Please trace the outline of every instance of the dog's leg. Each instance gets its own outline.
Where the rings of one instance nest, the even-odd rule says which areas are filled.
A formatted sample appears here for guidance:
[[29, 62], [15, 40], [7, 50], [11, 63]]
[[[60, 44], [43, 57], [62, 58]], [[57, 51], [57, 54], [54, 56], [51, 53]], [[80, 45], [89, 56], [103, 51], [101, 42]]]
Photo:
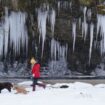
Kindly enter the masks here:
[[37, 85], [43, 87], [45, 90], [46, 86], [45, 84], [37, 83]]
[[11, 92], [11, 88], [8, 88], [8, 91]]
[[14, 93], [17, 94], [18, 94], [18, 92]]

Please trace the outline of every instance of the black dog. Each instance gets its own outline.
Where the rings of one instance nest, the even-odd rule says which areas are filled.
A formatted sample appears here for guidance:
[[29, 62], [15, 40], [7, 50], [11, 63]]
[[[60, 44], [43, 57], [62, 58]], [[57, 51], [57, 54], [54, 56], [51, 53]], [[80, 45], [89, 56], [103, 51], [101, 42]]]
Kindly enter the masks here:
[[0, 83], [0, 94], [2, 89], [7, 89], [10, 93], [11, 91], [12, 86], [13, 87], [12, 83], [8, 82], [3, 82], [5, 83]]

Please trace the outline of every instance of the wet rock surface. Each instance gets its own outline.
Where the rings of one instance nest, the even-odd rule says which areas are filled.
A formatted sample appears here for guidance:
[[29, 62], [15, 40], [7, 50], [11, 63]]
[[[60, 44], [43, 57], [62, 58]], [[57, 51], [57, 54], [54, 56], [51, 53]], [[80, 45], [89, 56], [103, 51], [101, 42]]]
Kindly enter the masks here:
[[[105, 31], [102, 32], [102, 26], [100, 21], [102, 18], [99, 19], [99, 15], [104, 18], [104, 15], [98, 13], [97, 9], [97, 5], [103, 4], [103, 1], [87, 0], [85, 3], [81, 0], [58, 0], [54, 0], [50, 1], [50, 0], [41, 1], [33, 0], [28, 1], [22, 0], [24, 1], [17, 0], [17, 2], [12, 2], [16, 0], [11, 0], [10, 2], [1, 0], [0, 11], [0, 39], [1, 43], [0, 48], [0, 56], [1, 60], [0, 69], [0, 75], [9, 76], [30, 76], [30, 66], [29, 62], [31, 57], [33, 56], [37, 58], [41, 64], [42, 69], [41, 70], [43, 76], [52, 77], [59, 77], [66, 76], [68, 77], [74, 75], [98, 75], [96, 70], [98, 65], [100, 65], [104, 58], [104, 52], [105, 54], [104, 46], [105, 42], [103, 34], [105, 34]], [[15, 28], [13, 28], [17, 25], [19, 31], [14, 32]], [[20, 17], [21, 22], [18, 24], [19, 20], [15, 16]], [[13, 22], [17, 21], [17, 23], [13, 23], [8, 19], [13, 19]], [[9, 36], [4, 38], [5, 42], [3, 45], [3, 36]], [[4, 29], [3, 20], [6, 25]], [[16, 34], [16, 39], [12, 37]], [[7, 26], [9, 22], [10, 26]], [[1, 32], [5, 32], [5, 35], [3, 33]], [[14, 26], [11, 24], [15, 24]], [[104, 71], [104, 67], [102, 70]]]

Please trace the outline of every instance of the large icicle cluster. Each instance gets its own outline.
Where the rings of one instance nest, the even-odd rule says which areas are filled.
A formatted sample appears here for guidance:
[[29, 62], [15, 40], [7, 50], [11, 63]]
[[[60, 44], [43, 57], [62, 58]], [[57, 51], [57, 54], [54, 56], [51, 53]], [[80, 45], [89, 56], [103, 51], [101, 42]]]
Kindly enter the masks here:
[[[86, 40], [87, 36], [88, 32], [87, 34], [88, 30], [88, 26], [87, 19], [90, 20], [91, 20], [91, 9], [87, 9], [87, 7], [84, 7], [83, 11], [84, 15], [84, 21], [82, 23], [82, 35], [84, 39], [84, 42]], [[94, 28], [94, 24], [92, 22], [90, 25], [90, 34], [89, 32], [90, 36], [90, 42], [89, 55], [89, 63], [90, 65], [92, 51], [93, 43], [93, 38]]]
[[27, 32], [27, 30], [25, 26], [26, 16], [26, 14], [21, 12], [15, 13], [16, 12], [12, 12], [9, 18], [10, 26], [10, 44], [12, 45], [13, 44], [14, 49], [15, 53], [20, 53], [20, 47], [21, 45], [24, 49], [25, 45], [27, 46], [28, 37]]
[[37, 16], [38, 20], [37, 18], [38, 22], [38, 27], [40, 36], [39, 40], [41, 37], [42, 41], [42, 57], [43, 55], [44, 48], [44, 44], [46, 37], [46, 29], [47, 19], [48, 19], [51, 25], [52, 36], [54, 33], [55, 19], [56, 15], [55, 14], [55, 10], [53, 9], [49, 9], [49, 5], [45, 5], [45, 3], [43, 8], [39, 7], [41, 8], [38, 8], [38, 12], [37, 10], [38, 14], [38, 18]]
[[[84, 40], [85, 42], [87, 37], [88, 32], [87, 34], [89, 28], [88, 27], [87, 19], [90, 20], [91, 20], [91, 9], [87, 9], [87, 7], [82, 7], [83, 9], [83, 22], [80, 17], [79, 19], [79, 30], [80, 28], [82, 31], [82, 37]], [[92, 51], [93, 41], [94, 25], [94, 24], [91, 23], [90, 26], [90, 42], [89, 55], [89, 63], [90, 63]], [[72, 29], [73, 43], [73, 53], [75, 49], [76, 37], [76, 30], [77, 22], [72, 22]], [[82, 25], [82, 29], [81, 29], [81, 25]]]
[[67, 52], [68, 48], [67, 44], [65, 45], [59, 45], [61, 44], [57, 41], [53, 39], [51, 41], [51, 56], [52, 60], [57, 60], [57, 58], [60, 59], [60, 58], [64, 59], [67, 58]]
[[8, 14], [8, 10], [9, 9], [5, 8], [5, 17], [4, 22], [1, 22], [1, 24], [0, 28], [2, 32], [0, 34], [0, 44], [1, 42], [0, 47], [1, 51], [0, 49], [0, 55], [2, 55], [3, 51], [3, 45], [1, 44], [4, 44], [4, 50], [5, 56], [6, 56], [8, 49], [8, 42], [10, 43], [10, 47], [13, 47], [14, 54], [17, 55], [15, 54], [20, 54], [20, 48], [22, 48], [26, 47], [27, 50], [28, 40], [27, 29], [25, 24], [26, 20], [26, 13], [20, 12], [14, 12], [12, 11], [9, 16]]

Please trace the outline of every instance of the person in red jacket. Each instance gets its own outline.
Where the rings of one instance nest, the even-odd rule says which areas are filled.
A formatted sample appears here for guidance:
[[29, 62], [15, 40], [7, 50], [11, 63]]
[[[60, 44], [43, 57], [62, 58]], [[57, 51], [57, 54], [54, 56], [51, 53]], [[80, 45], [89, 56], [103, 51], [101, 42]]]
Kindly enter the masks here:
[[33, 86], [32, 84], [33, 88], [33, 91], [35, 91], [36, 85], [43, 86], [41, 87], [45, 88], [45, 85], [43, 84], [38, 83], [38, 79], [40, 78], [40, 64], [38, 63], [37, 62], [34, 58], [34, 56], [31, 60], [32, 68], [32, 72], [33, 82]]

